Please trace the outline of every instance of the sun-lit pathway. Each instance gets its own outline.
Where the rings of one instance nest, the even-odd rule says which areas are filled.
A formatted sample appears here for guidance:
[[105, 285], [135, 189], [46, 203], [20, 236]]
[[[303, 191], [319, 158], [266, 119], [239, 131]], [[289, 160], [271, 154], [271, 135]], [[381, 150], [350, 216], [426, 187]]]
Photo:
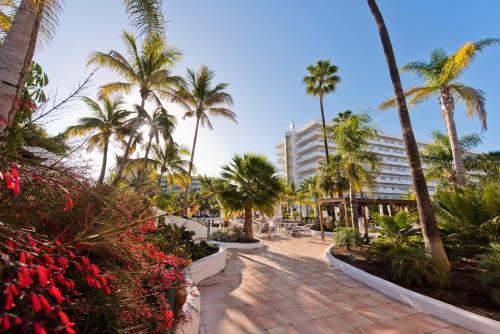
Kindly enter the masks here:
[[264, 247], [258, 250], [240, 251], [230, 251], [225, 271], [200, 283], [202, 302], [202, 320], [200, 334], [263, 333], [309, 333], [313, 334], [330, 333], [381, 333], [393, 334], [434, 333], [438, 334], [471, 333], [465, 330], [424, 314], [391, 299], [331, 268], [324, 262], [323, 255], [326, 244], [322, 243], [319, 238], [305, 237], [301, 238], [278, 238], [272, 241], [266, 241]]

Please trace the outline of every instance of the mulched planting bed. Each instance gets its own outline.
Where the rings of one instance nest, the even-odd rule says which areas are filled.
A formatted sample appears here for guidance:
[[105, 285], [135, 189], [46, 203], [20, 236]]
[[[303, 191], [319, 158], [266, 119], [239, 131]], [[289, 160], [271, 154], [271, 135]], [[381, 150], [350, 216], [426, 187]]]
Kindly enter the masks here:
[[465, 262], [452, 262], [452, 269], [450, 273], [450, 286], [444, 288], [428, 287], [430, 286], [407, 285], [393, 280], [389, 265], [384, 263], [370, 261], [365, 258], [363, 254], [366, 248], [354, 251], [355, 257], [350, 256], [350, 252], [342, 249], [332, 249], [332, 253], [336, 258], [362, 270], [376, 276], [408, 289], [475, 313], [495, 320], [500, 321], [500, 307], [493, 304], [487, 289], [482, 286], [475, 276], [475, 269], [473, 263]]

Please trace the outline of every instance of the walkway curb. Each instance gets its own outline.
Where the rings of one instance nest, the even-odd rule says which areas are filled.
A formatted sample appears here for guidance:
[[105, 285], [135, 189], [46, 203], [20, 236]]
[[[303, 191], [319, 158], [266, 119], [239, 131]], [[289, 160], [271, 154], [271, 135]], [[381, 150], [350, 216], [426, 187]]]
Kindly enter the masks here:
[[225, 242], [215, 241], [214, 242], [223, 247], [227, 249], [256, 249], [262, 247], [264, 244], [260, 238], [258, 242], [248, 243], [229, 242]]
[[325, 257], [331, 265], [360, 282], [396, 300], [409, 305], [419, 311], [441, 319], [453, 324], [455, 324], [472, 331], [482, 334], [500, 333], [500, 322], [465, 310], [424, 295], [415, 292], [407, 289], [368, 273], [336, 258], [330, 253], [334, 245], [330, 245], [325, 252]]

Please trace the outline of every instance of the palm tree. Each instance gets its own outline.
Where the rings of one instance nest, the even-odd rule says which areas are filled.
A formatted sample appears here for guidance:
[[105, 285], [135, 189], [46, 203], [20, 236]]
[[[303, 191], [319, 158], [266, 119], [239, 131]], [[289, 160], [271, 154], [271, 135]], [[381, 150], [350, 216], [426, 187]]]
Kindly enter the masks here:
[[221, 177], [225, 184], [221, 194], [221, 198], [224, 208], [229, 212], [244, 212], [244, 232], [247, 238], [253, 238], [252, 217], [253, 210], [258, 210], [270, 215], [273, 212], [274, 206], [284, 188], [283, 184], [277, 173], [276, 167], [264, 156], [255, 154], [247, 153], [242, 156], [237, 154], [233, 157], [231, 162], [223, 167]]
[[336, 145], [337, 152], [340, 157], [338, 163], [341, 164], [345, 177], [348, 181], [352, 223], [353, 228], [358, 229], [358, 215], [356, 201], [356, 193], [361, 191], [365, 188], [371, 189], [374, 187], [376, 177], [380, 168], [380, 162], [378, 157], [375, 153], [368, 150], [370, 140], [376, 137], [377, 132], [371, 124], [371, 119], [366, 113], [354, 114], [350, 111], [345, 111], [337, 117], [333, 119], [333, 125], [329, 132]]
[[322, 120], [323, 139], [324, 143], [326, 160], [329, 161], [329, 154], [326, 133], [326, 127], [323, 102], [324, 97], [334, 92], [341, 79], [337, 74], [338, 68], [337, 66], [331, 64], [329, 60], [319, 60], [316, 64], [307, 66], [307, 70], [310, 74], [304, 77], [303, 81], [306, 86], [306, 91], [307, 95], [312, 95], [318, 97], [320, 102], [320, 108]]
[[[212, 86], [212, 82], [214, 77], [214, 72], [209, 70], [207, 66], [201, 65], [197, 72], [187, 68], [187, 73], [186, 84], [179, 85], [175, 95], [173, 101], [178, 103], [185, 111], [184, 118], [191, 117], [196, 117], [196, 125], [191, 153], [190, 164], [188, 174], [191, 176], [199, 128], [200, 124], [212, 130], [212, 125], [208, 116], [220, 116], [236, 122], [236, 114], [231, 110], [226, 107], [232, 106], [233, 102], [231, 95], [226, 92], [227, 83], [222, 83]], [[187, 205], [187, 189], [184, 196], [184, 204]]]
[[367, 0], [370, 9], [377, 25], [380, 37], [390, 74], [396, 100], [406, 154], [409, 161], [409, 165], [412, 176], [419, 216], [419, 220], [421, 225], [426, 249], [426, 253], [432, 262], [446, 270], [449, 270], [450, 266], [441, 240], [437, 223], [434, 214], [426, 182], [420, 160], [418, 148], [414, 135], [402, 86], [399, 73], [394, 54], [388, 31], [381, 13], [375, 0]]
[[[45, 41], [50, 40], [58, 23], [58, 15], [62, 9], [63, 0], [21, 0], [17, 8], [14, 18], [4, 39], [2, 48], [0, 48], [0, 93], [0, 130], [4, 129], [14, 118], [16, 112], [15, 101], [20, 95], [26, 81], [28, 72], [39, 37]], [[125, 6], [133, 25], [143, 33], [152, 33], [161, 34], [164, 29], [164, 22], [161, 10], [162, 6], [162, 0], [123, 0]]]
[[165, 141], [172, 142], [172, 134], [176, 124], [176, 120], [175, 116], [171, 115], [162, 107], [156, 109], [152, 116], [146, 113], [145, 122], [149, 129], [149, 135], [145, 150], [144, 158], [143, 163], [138, 172], [138, 181], [136, 185], [136, 192], [140, 189], [142, 178], [143, 180], [144, 172], [148, 167], [149, 159], [148, 159], [153, 140], [156, 139], [156, 145], [160, 147], [160, 136]]
[[107, 156], [110, 139], [115, 134], [119, 139], [124, 136], [122, 130], [127, 117], [132, 113], [123, 109], [123, 102], [121, 98], [113, 100], [109, 98], [101, 98], [98, 102], [88, 97], [84, 97], [83, 100], [94, 114], [92, 116], [80, 118], [77, 125], [71, 126], [65, 132], [67, 136], [80, 136], [95, 132], [89, 139], [88, 151], [91, 151], [96, 148], [102, 150], [103, 156], [101, 170], [97, 185], [102, 184], [105, 176], [107, 161]]
[[[436, 96], [438, 98], [450, 141], [456, 175], [456, 184], [461, 187], [466, 186], [466, 179], [464, 162], [454, 118], [455, 101], [464, 101], [466, 114], [470, 117], [476, 116], [480, 118], [483, 131], [487, 128], [486, 121], [485, 98], [484, 92], [480, 90], [456, 81], [469, 66], [473, 59], [488, 46], [500, 43], [500, 39], [487, 38], [473, 43], [471, 42], [466, 43], [452, 55], [447, 55], [443, 49], [436, 49], [431, 53], [429, 62], [416, 61], [408, 63], [401, 68], [402, 71], [414, 73], [425, 82], [423, 86], [410, 88], [404, 94], [411, 99], [407, 102], [410, 107]], [[387, 109], [396, 105], [394, 97], [381, 104], [380, 109]]]
[[[126, 81], [112, 82], [101, 86], [100, 91], [100, 95], [107, 96], [114, 93], [119, 93], [130, 94], [134, 89], [139, 90], [141, 98], [140, 109], [144, 109], [146, 101], [152, 102], [161, 108], [161, 99], [173, 97], [174, 91], [174, 86], [178, 85], [183, 82], [180, 77], [171, 75], [169, 68], [180, 58], [180, 53], [176, 50], [171, 48], [167, 48], [161, 36], [157, 35], [148, 36], [143, 42], [141, 46], [142, 50], [138, 50], [136, 39], [131, 33], [123, 32], [123, 39], [127, 49], [127, 53], [131, 56], [129, 60], [118, 52], [113, 50], [108, 53], [100, 52], [95, 52], [90, 55], [88, 64], [98, 65], [109, 69], [120, 75]], [[117, 184], [122, 177], [123, 171], [129, 159], [131, 145], [142, 121], [141, 116], [145, 114], [139, 112], [124, 150], [123, 161], [118, 167], [117, 172], [112, 184]]]
[[329, 161], [325, 161], [321, 164], [319, 172], [319, 181], [320, 185], [324, 192], [332, 195], [336, 193], [338, 197], [343, 198], [343, 191], [349, 189], [349, 182], [346, 177], [344, 170], [343, 156], [335, 154], [330, 156]]
[[[422, 152], [422, 160], [427, 166], [425, 173], [427, 179], [438, 180], [445, 184], [451, 185], [454, 188], [456, 188], [456, 173], [453, 162], [453, 155], [448, 136], [438, 131], [434, 131], [432, 135], [433, 139], [433, 142], [425, 146]], [[470, 171], [476, 167], [479, 156], [471, 151], [474, 147], [481, 143], [481, 139], [477, 134], [464, 136], [459, 139], [460, 149], [463, 155], [464, 160], [464, 164], [466, 171]]]

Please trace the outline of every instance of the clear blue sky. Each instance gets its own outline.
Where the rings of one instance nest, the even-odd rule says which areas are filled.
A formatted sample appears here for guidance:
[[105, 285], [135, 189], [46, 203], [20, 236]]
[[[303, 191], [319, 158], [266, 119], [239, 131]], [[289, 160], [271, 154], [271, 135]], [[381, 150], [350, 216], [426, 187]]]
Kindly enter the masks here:
[[[401, 133], [396, 111], [378, 112], [375, 107], [393, 92], [375, 24], [364, 0], [272, 0], [170, 0], [166, 2], [167, 41], [186, 55], [173, 71], [183, 75], [186, 67], [195, 68], [204, 63], [216, 72], [216, 80], [230, 83], [229, 90], [235, 101], [234, 110], [238, 115], [238, 125], [225, 120], [214, 120], [214, 131], [201, 131], [195, 163], [200, 173], [215, 174], [233, 153], [250, 151], [264, 153], [274, 160], [275, 147], [292, 119], [298, 128], [311, 119], [320, 117], [317, 99], [305, 95], [302, 80], [307, 65], [321, 59], [329, 59], [338, 66], [342, 81], [335, 93], [327, 98], [325, 106], [328, 120], [345, 109], [368, 111], [380, 131], [396, 134]], [[399, 66], [413, 60], [426, 60], [431, 50], [440, 47], [451, 53], [465, 42], [488, 37], [500, 37], [500, 1], [431, 0], [413, 1], [380, 0], [379, 4], [388, 26]], [[121, 1], [86, 0], [82, 1], [68, 1], [60, 18], [61, 24], [53, 41], [37, 53], [36, 58], [44, 67], [51, 79], [51, 91], [63, 96], [91, 70], [85, 66], [89, 52], [94, 51], [123, 50], [120, 34], [123, 29], [133, 30], [128, 25]], [[482, 134], [483, 143], [479, 150], [500, 150], [500, 46], [493, 46], [479, 56], [462, 78], [461, 82], [486, 91], [489, 130]], [[433, 100], [411, 110], [414, 130], [418, 139], [429, 139], [432, 129], [444, 129], [437, 100]], [[70, 110], [48, 125], [51, 132], [58, 132], [86, 113], [84, 106], [75, 103]], [[466, 119], [462, 105], [457, 105], [456, 116], [459, 135], [481, 132], [478, 119]], [[190, 146], [194, 122], [180, 120], [175, 138]], [[99, 85], [114, 78], [110, 72], [100, 69], [88, 94], [94, 95]], [[402, 79], [405, 87], [418, 83], [411, 75], [403, 74]], [[95, 160], [100, 162], [100, 154], [94, 153]], [[171, 107], [174, 114], [181, 115], [175, 108]]]

